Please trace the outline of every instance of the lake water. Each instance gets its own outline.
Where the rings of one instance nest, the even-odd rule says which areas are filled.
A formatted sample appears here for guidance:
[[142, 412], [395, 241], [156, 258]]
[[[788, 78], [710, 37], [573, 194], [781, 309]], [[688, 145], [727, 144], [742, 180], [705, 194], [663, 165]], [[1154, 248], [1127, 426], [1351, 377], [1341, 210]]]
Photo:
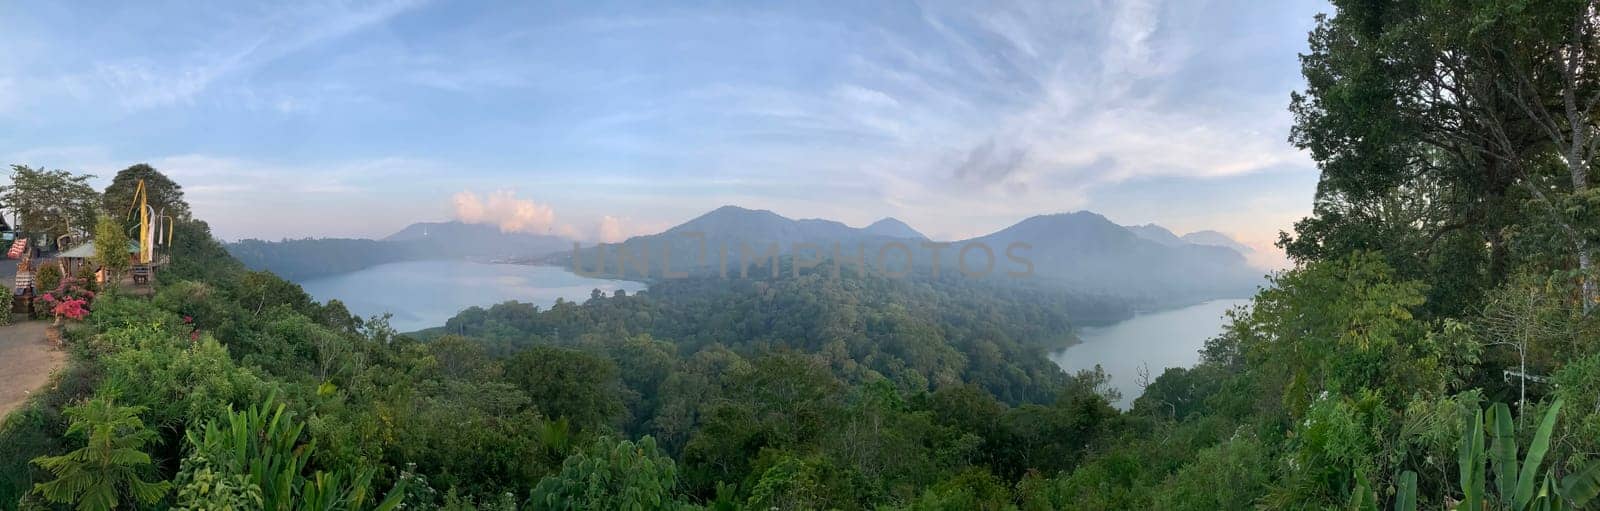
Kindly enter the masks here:
[[559, 298], [580, 302], [589, 298], [592, 290], [599, 289], [608, 294], [619, 289], [632, 293], [644, 289], [645, 285], [637, 282], [588, 278], [577, 275], [561, 267], [480, 263], [464, 261], [418, 261], [386, 264], [349, 273], [309, 280], [301, 283], [305, 290], [319, 301], [339, 299], [356, 315], [368, 317], [386, 312], [392, 313], [391, 326], [402, 332], [443, 325], [448, 318], [471, 306], [486, 307], [513, 299], [548, 308]]
[[1250, 303], [1248, 299], [1226, 299], [1206, 302], [1182, 308], [1140, 314], [1130, 319], [1107, 326], [1084, 328], [1079, 331], [1081, 343], [1051, 354], [1050, 359], [1070, 373], [1100, 365], [1111, 377], [1111, 385], [1122, 393], [1121, 400], [1114, 405], [1126, 410], [1140, 394], [1139, 375], [1140, 368], [1147, 367], [1149, 376], [1152, 380], [1169, 367], [1191, 367], [1199, 360], [1198, 350], [1202, 348], [1206, 340], [1221, 332], [1224, 325], [1224, 313], [1232, 308]]

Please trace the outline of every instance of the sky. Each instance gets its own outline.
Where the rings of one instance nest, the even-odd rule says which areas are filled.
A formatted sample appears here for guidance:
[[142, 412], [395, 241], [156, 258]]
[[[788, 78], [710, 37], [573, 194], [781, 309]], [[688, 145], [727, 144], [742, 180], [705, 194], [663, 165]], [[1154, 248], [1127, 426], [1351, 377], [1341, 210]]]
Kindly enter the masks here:
[[101, 183], [127, 165], [147, 161], [182, 184], [195, 211], [220, 238], [381, 237], [413, 222], [455, 219], [596, 241], [656, 232], [728, 203], [798, 218], [828, 218], [859, 226], [893, 215], [936, 239], [958, 239], [992, 232], [1032, 215], [1090, 209], [1123, 224], [1159, 223], [1178, 233], [1214, 228], [1250, 244], [1270, 260], [1276, 234], [1309, 212], [1318, 174], [1311, 160], [1289, 144], [1289, 92], [1303, 87], [1297, 62], [1316, 14], [1332, 10], [1322, 1], [796, 2], [792, 3], [375, 1], [173, 2], [57, 2], [25, 0], [0, 3], [0, 162], [97, 174]]

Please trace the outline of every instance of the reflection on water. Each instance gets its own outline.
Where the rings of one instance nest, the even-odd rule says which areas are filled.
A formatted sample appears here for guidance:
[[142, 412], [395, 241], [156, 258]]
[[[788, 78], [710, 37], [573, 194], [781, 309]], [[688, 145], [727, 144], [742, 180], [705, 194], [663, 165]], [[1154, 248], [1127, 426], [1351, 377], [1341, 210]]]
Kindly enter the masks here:
[[1122, 399], [1114, 405], [1126, 410], [1140, 394], [1139, 370], [1147, 366], [1149, 377], [1153, 380], [1169, 367], [1190, 367], [1199, 360], [1198, 350], [1203, 347], [1206, 340], [1221, 332], [1224, 322], [1224, 312], [1238, 306], [1249, 304], [1249, 299], [1216, 300], [1182, 308], [1138, 315], [1130, 319], [1104, 327], [1084, 328], [1078, 332], [1082, 343], [1052, 354], [1050, 358], [1069, 373], [1091, 368], [1098, 364], [1111, 376], [1111, 385], [1122, 393]]
[[367, 317], [388, 312], [393, 314], [392, 326], [402, 332], [442, 325], [459, 311], [472, 306], [488, 306], [513, 299], [549, 308], [559, 296], [573, 302], [587, 300], [595, 288], [607, 294], [619, 289], [634, 293], [646, 287], [638, 282], [588, 278], [576, 275], [561, 267], [479, 263], [464, 261], [419, 261], [387, 264], [345, 274], [309, 280], [300, 284], [319, 301], [339, 299], [356, 315]]

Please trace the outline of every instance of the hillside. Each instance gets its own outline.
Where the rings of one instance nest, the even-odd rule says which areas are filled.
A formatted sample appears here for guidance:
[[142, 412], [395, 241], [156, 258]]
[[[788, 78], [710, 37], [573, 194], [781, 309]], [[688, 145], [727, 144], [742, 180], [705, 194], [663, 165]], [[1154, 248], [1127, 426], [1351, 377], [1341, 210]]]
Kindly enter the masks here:
[[[1213, 298], [1249, 296], [1263, 281], [1261, 271], [1251, 268], [1240, 254], [1225, 248], [1189, 244], [1156, 225], [1142, 227], [1165, 233], [1172, 243], [1154, 241], [1090, 212], [1036, 216], [992, 234], [946, 244], [937, 252], [906, 236], [921, 234], [890, 218], [860, 230], [837, 222], [817, 219], [793, 220], [770, 211], [724, 206], [658, 234], [631, 238], [619, 244], [583, 247], [578, 253], [581, 271], [626, 278], [660, 279], [667, 270], [695, 275], [743, 276], [772, 276], [766, 258], [770, 249], [793, 265], [797, 245], [806, 261], [837, 258], [848, 266], [858, 254], [873, 271], [900, 273], [908, 255], [918, 273], [932, 273], [936, 257], [941, 275], [960, 275], [961, 250], [968, 245], [969, 269], [975, 275], [984, 267], [980, 244], [987, 247], [996, 259], [991, 271], [982, 278], [1130, 301], [1146, 307], [1161, 307]], [[572, 251], [554, 253], [541, 261], [571, 267]], [[1032, 261], [1033, 275], [1009, 276], [1008, 272], [1025, 272], [1023, 260]], [[814, 271], [831, 272], [831, 262]]]
[[345, 273], [383, 264], [402, 261], [469, 258], [478, 259], [505, 259], [550, 253], [570, 248], [570, 240], [556, 236], [519, 233], [506, 233], [493, 226], [452, 222], [415, 223], [380, 240], [362, 239], [316, 238], [274, 241], [248, 239], [226, 244], [228, 251], [249, 268], [270, 271], [292, 281], [302, 281], [323, 276]]
[[1241, 255], [1225, 248], [1184, 244], [1170, 245], [1147, 239], [1094, 213], [1077, 213], [1034, 216], [996, 233], [957, 243], [980, 242], [992, 247], [1005, 247], [1017, 242], [1032, 245], [1028, 253], [1040, 278], [1058, 283], [1068, 288], [1129, 298], [1142, 303], [1160, 304], [1183, 303], [1211, 298], [1249, 296], [1263, 281], [1261, 272], [1250, 267]]

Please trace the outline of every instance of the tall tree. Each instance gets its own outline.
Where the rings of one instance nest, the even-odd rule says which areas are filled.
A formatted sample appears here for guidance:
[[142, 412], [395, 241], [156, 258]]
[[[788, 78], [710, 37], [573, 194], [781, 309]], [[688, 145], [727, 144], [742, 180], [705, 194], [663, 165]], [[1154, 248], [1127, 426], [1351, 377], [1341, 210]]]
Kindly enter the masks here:
[[[1499, 30], [1518, 43], [1493, 48], [1506, 56], [1511, 72], [1502, 88], [1558, 155], [1577, 206], [1589, 201], [1589, 171], [1600, 151], [1600, 139], [1596, 117], [1600, 99], [1600, 17], [1595, 0], [1552, 0], [1531, 9], [1511, 4], [1487, 3], [1478, 15], [1480, 31]], [[1597, 279], [1593, 250], [1598, 232], [1592, 227], [1594, 215], [1590, 212], [1586, 218], [1554, 217], [1576, 253], [1580, 273], [1583, 309], [1587, 314], [1600, 300], [1600, 284]], [[1536, 197], [1554, 207], [1543, 191], [1545, 187], [1530, 181], [1529, 189]], [[1514, 141], [1500, 140], [1508, 148]]]
[[131, 265], [130, 256], [128, 251], [129, 239], [123, 229], [123, 225], [108, 214], [102, 213], [98, 219], [95, 228], [95, 262], [105, 273], [108, 285], [115, 286], [120, 280], [121, 276]]
[[117, 215], [126, 216], [132, 206], [139, 181], [144, 180], [147, 203], [157, 211], [180, 220], [188, 220], [191, 215], [189, 204], [185, 201], [182, 187], [150, 165], [140, 162], [118, 172], [104, 191], [104, 206], [106, 210]]
[[[1338, 17], [1321, 17], [1311, 36], [1311, 52], [1301, 57], [1308, 88], [1292, 100], [1297, 123], [1290, 141], [1310, 151], [1323, 173], [1313, 217], [1296, 224], [1296, 236], [1284, 235], [1283, 246], [1300, 261], [1335, 257], [1352, 250], [1383, 249], [1394, 268], [1406, 276], [1472, 284], [1475, 293], [1504, 280], [1517, 258], [1510, 248], [1516, 236], [1551, 225], [1578, 283], [1585, 311], [1593, 306], [1599, 293], [1592, 252], [1600, 233], [1593, 228], [1587, 173], [1596, 149], [1594, 116], [1597, 80], [1592, 64], [1596, 51], [1595, 9], [1593, 0], [1550, 0], [1530, 2], [1367, 2], [1337, 1]], [[1440, 287], [1429, 303], [1465, 303], [1437, 298], [1454, 287]], [[1395, 206], [1410, 212], [1395, 215]]]
[[12, 165], [11, 184], [0, 187], [0, 199], [20, 217], [20, 228], [30, 232], [45, 234], [52, 239], [62, 235], [77, 232], [89, 233], [97, 217], [101, 201], [100, 196], [87, 182], [93, 175], [76, 175], [64, 170], [47, 170], [21, 165]]

